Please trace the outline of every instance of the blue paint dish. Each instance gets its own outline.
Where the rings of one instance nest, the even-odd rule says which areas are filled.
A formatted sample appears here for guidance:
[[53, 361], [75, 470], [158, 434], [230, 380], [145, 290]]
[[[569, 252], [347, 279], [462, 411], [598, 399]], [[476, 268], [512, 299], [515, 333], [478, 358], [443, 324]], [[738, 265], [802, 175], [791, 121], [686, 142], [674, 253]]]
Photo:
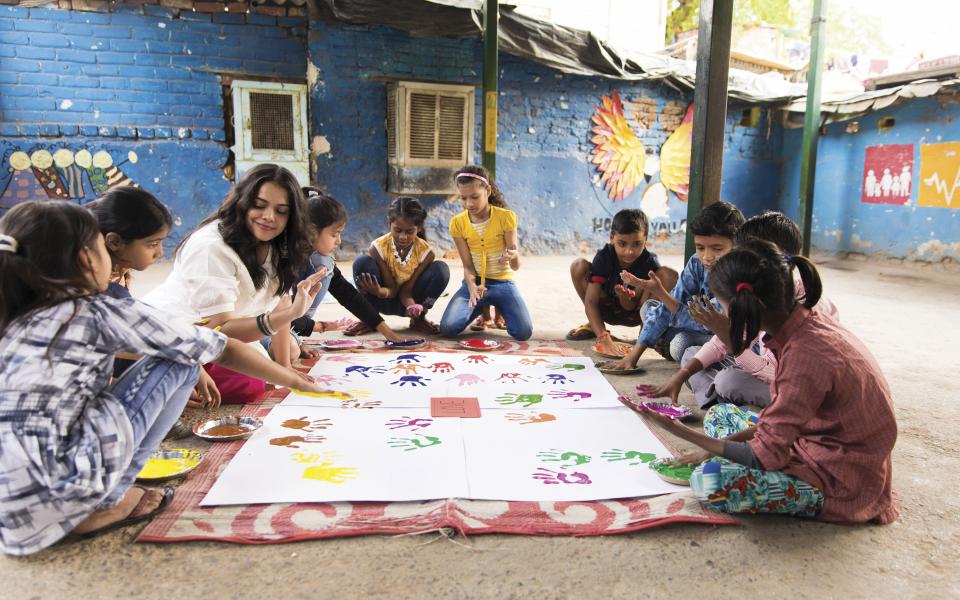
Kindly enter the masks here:
[[395, 342], [388, 340], [385, 341], [385, 345], [390, 348], [407, 348], [419, 346], [424, 344], [426, 340], [422, 338], [417, 339], [413, 339], [400, 342]]

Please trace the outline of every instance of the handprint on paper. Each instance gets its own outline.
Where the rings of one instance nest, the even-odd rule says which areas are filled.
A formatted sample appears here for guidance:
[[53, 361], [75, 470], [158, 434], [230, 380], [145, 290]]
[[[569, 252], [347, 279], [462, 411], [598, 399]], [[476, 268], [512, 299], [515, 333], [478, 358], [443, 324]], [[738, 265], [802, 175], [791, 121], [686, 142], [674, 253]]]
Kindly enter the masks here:
[[488, 364], [488, 357], [483, 355], [470, 355], [465, 358], [466, 362], [474, 364]]
[[532, 474], [532, 478], [539, 480], [545, 485], [558, 484], [591, 484], [592, 482], [587, 474], [576, 472], [569, 473], [559, 472], [541, 467]]
[[425, 386], [430, 379], [417, 375], [407, 375], [399, 378], [398, 380], [391, 382], [391, 385], [398, 385], [401, 387], [405, 386], [409, 384], [413, 387], [421, 386]]
[[325, 452], [308, 454], [303, 452], [296, 452], [291, 455], [291, 459], [293, 462], [306, 463], [312, 463], [332, 461], [340, 456], [335, 452], [331, 451], [327, 451]]
[[561, 374], [547, 374], [544, 379], [541, 379], [542, 383], [550, 383], [555, 385], [559, 384], [574, 383], [574, 381]]
[[494, 381], [503, 382], [515, 383], [520, 382], [526, 382], [530, 381], [519, 373], [501, 373], [501, 375]]
[[406, 363], [419, 363], [419, 359], [424, 356], [414, 353], [408, 354], [402, 354], [391, 360], [391, 362], [395, 362], [399, 364]]
[[325, 462], [318, 465], [309, 467], [304, 470], [302, 477], [305, 479], [309, 479], [336, 484], [341, 484], [357, 478], [359, 473], [358, 469], [351, 467], [338, 467], [329, 462]]
[[601, 457], [609, 462], [632, 461], [626, 464], [633, 466], [651, 462], [656, 459], [656, 455], [651, 453], [647, 453], [633, 450], [627, 451], [615, 448], [601, 453]]
[[565, 390], [553, 390], [547, 393], [554, 399], [570, 399], [575, 402], [592, 397], [592, 394], [587, 392], [573, 392]]
[[409, 427], [411, 431], [416, 431], [428, 427], [433, 423], [433, 419], [429, 418], [413, 418], [405, 416], [401, 416], [401, 417], [387, 421], [385, 424], [389, 429], [400, 429]]
[[348, 354], [332, 354], [324, 356], [324, 360], [330, 362], [354, 362], [358, 359], [356, 356], [352, 356]]
[[541, 358], [524, 358], [520, 359], [519, 363], [525, 365], [534, 365], [549, 362], [545, 359]]
[[585, 366], [581, 364], [571, 363], [564, 364], [552, 364], [547, 366], [548, 369], [555, 370], [577, 371], [585, 369]]
[[542, 402], [543, 396], [538, 394], [524, 394], [506, 393], [497, 397], [495, 400], [498, 404], [505, 405], [523, 404], [522, 408], [529, 408], [534, 405]]
[[382, 374], [386, 372], [386, 369], [380, 366], [370, 367], [359, 365], [353, 365], [345, 369], [345, 375], [348, 376], [355, 373], [361, 375], [365, 378], [369, 378], [369, 374]]
[[522, 425], [525, 424], [531, 424], [547, 422], [557, 420], [554, 415], [547, 413], [507, 413], [505, 416], [506, 419], [512, 421], [517, 422]]
[[341, 402], [341, 408], [370, 409], [380, 406], [382, 402], [377, 400], [365, 401], [351, 399], [349, 400], [345, 400]]
[[394, 373], [402, 373], [408, 375], [417, 373], [417, 369], [422, 368], [422, 365], [414, 364], [398, 364], [389, 370]]
[[544, 462], [570, 462], [567, 464], [561, 464], [559, 468], [564, 469], [569, 467], [587, 464], [592, 460], [590, 456], [570, 451], [563, 452], [552, 447], [551, 449], [537, 453], [537, 457]]
[[394, 437], [389, 439], [387, 443], [390, 447], [401, 449], [405, 451], [411, 451], [441, 444], [440, 438], [432, 436], [428, 436], [423, 434], [416, 434], [416, 437], [409, 438], [403, 437]]
[[332, 425], [331, 419], [326, 418], [309, 420], [307, 416], [303, 416], [298, 419], [290, 419], [286, 420], [282, 423], [282, 427], [302, 430], [306, 432], [312, 432], [326, 429]]
[[305, 436], [287, 436], [275, 438], [269, 440], [270, 445], [285, 447], [296, 449], [301, 448], [296, 444], [317, 444], [322, 443], [327, 439], [323, 436], [308, 434]]
[[458, 374], [448, 379], [447, 381], [454, 381], [458, 382], [458, 386], [462, 387], [466, 385], [470, 386], [478, 384], [483, 383], [483, 379], [478, 376], [474, 374]]
[[447, 362], [439, 362], [433, 364], [429, 366], [433, 373], [446, 373], [453, 372], [454, 368], [451, 363]]

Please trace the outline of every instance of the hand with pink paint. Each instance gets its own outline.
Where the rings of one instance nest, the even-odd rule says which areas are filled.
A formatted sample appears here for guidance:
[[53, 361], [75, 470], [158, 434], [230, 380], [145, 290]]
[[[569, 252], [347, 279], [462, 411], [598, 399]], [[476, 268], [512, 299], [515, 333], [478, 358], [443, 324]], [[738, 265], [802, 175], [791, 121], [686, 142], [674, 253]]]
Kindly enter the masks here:
[[413, 418], [405, 416], [401, 416], [401, 417], [387, 421], [384, 425], [390, 429], [398, 429], [409, 428], [414, 431], [428, 427], [433, 423], [433, 419], [429, 418]]
[[456, 381], [459, 387], [476, 385], [484, 382], [483, 379], [474, 374], [458, 374], [448, 379], [447, 381]]
[[517, 422], [521, 425], [526, 424], [531, 424], [548, 422], [557, 420], [554, 415], [547, 413], [530, 414], [516, 413], [506, 413], [505, 418], [511, 421]]
[[405, 312], [406, 316], [412, 318], [416, 318], [420, 316], [424, 311], [424, 307], [423, 305], [415, 303], [407, 306]]
[[451, 363], [447, 362], [437, 362], [439, 363], [434, 363], [429, 367], [433, 373], [446, 373], [453, 372], [454, 368]]
[[488, 357], [481, 355], [470, 355], [465, 358], [466, 362], [474, 364], [488, 364]]
[[337, 384], [344, 383], [344, 380], [334, 375], [330, 374], [319, 374], [313, 376], [316, 383], [323, 385], [333, 385]]
[[574, 392], [563, 390], [553, 390], [548, 393], [552, 398], [559, 399], [571, 399], [575, 402], [592, 397], [592, 394], [587, 392]]

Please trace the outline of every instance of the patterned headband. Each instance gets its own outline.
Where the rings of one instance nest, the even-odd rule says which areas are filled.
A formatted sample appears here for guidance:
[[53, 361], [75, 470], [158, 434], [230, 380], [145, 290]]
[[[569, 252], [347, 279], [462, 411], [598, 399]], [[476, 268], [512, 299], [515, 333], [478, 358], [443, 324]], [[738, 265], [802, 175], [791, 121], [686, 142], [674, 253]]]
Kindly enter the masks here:
[[4, 251], [9, 252], [16, 254], [18, 250], [19, 245], [17, 240], [13, 237], [5, 234], [0, 234], [0, 251]]
[[490, 185], [488, 180], [484, 177], [480, 175], [468, 172], [464, 172], [460, 173], [456, 173], [455, 180], [458, 180], [462, 177], [472, 178], [478, 180], [482, 182], [488, 186]]

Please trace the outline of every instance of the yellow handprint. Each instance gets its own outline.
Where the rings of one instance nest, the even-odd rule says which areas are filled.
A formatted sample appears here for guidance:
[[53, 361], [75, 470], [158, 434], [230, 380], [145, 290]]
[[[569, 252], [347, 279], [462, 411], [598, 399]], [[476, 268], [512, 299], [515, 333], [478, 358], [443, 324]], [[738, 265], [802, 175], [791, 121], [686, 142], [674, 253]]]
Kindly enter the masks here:
[[342, 484], [358, 477], [358, 469], [351, 467], [338, 467], [329, 462], [324, 462], [319, 465], [308, 467], [303, 473], [303, 478], [326, 482], [336, 484]]

